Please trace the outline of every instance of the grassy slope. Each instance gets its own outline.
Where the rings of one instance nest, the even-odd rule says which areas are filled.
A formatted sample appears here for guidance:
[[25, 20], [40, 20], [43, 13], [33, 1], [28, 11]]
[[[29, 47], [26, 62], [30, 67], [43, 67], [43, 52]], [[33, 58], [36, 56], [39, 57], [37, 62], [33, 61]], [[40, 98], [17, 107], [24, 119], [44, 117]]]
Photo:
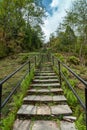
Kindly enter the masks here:
[[[78, 103], [76, 99], [73, 95], [71, 91], [68, 88], [65, 82], [63, 82], [62, 86], [64, 90], [65, 96], [67, 97], [69, 105], [70, 105], [73, 110], [73, 115], [77, 117], [76, 125], [77, 125], [78, 130], [86, 130], [85, 125], [85, 120], [84, 116], [85, 118], [85, 113], [81, 107]], [[59, 54], [57, 52], [56, 57], [58, 58], [64, 63], [68, 65], [72, 70], [82, 78], [87, 81], [87, 67], [85, 66], [80, 65], [80, 63], [76, 65], [69, 61], [69, 60], [71, 56], [66, 54], [67, 53]], [[73, 76], [68, 73], [68, 71], [66, 69], [62, 68], [64, 73], [68, 79], [69, 79], [70, 83], [78, 94], [84, 103], [85, 101], [85, 95], [84, 91], [85, 93], [84, 88], [85, 88], [84, 85], [79, 81], [75, 79], [77, 78], [73, 78]]]
[[[19, 53], [21, 54], [12, 55], [3, 59], [0, 59], [0, 80], [1, 80], [5, 77], [10, 74], [18, 68], [24, 63], [28, 60], [30, 59], [32, 65], [33, 63], [34, 65], [34, 58], [37, 53]], [[26, 72], [27, 68], [28, 70], [28, 65], [26, 66], [14, 76], [7, 81], [5, 81], [7, 82], [3, 84], [2, 95], [2, 101], [4, 101], [4, 100], [10, 93], [14, 87], [23, 76]], [[6, 106], [3, 110], [2, 113], [6, 115], [11, 109], [12, 105], [10, 101], [8, 106], [7, 104]]]

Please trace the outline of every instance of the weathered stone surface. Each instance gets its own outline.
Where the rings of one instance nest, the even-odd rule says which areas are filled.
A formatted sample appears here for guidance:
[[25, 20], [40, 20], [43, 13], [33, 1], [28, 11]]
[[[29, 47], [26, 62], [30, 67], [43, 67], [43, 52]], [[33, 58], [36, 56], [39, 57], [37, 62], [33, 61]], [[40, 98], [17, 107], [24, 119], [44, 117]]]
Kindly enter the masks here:
[[54, 73], [36, 73], [35, 76], [39, 76], [37, 75], [42, 76], [47, 75], [45, 76], [50, 75], [52, 76], [56, 74]]
[[33, 126], [32, 129], [33, 130], [60, 130], [57, 124], [55, 123], [57, 122], [51, 121], [35, 121]]
[[60, 84], [58, 83], [47, 83], [43, 84], [39, 83], [37, 84], [33, 84], [30, 86], [35, 87], [57, 87], [58, 86], [59, 88]]
[[51, 90], [47, 89], [32, 89], [28, 90], [28, 92], [49, 92]]
[[68, 120], [71, 121], [75, 121], [77, 118], [73, 116], [65, 116], [64, 115], [63, 120], [67, 120], [66, 121]]
[[[25, 115], [35, 115], [36, 113], [36, 106], [32, 105], [22, 105], [22, 106], [17, 113], [18, 115], [22, 115], [20, 114]], [[24, 110], [23, 107], [25, 106], [26, 106]]]
[[53, 96], [53, 101], [61, 101], [59, 102], [63, 101], [67, 101], [66, 100], [65, 96], [61, 95], [57, 95], [59, 96]]
[[25, 121], [17, 119], [14, 124], [13, 129], [14, 130], [29, 130], [30, 128], [30, 120], [23, 120]]
[[36, 93], [40, 92], [44, 93], [45, 92], [62, 92], [64, 91], [60, 88], [52, 88], [48, 89], [40, 88], [42, 89], [38, 88], [40, 89], [31, 89], [27, 91], [30, 92], [38, 92]]
[[15, 121], [13, 126], [13, 130], [17, 130], [20, 125], [21, 125], [23, 121], [19, 119], [15, 119], [17, 120]]
[[39, 101], [53, 101], [52, 96], [48, 96], [46, 95], [44, 96], [40, 96], [41, 100]]
[[72, 112], [69, 106], [67, 105], [55, 105], [50, 107], [51, 109], [52, 114], [55, 115], [62, 115], [60, 114], [67, 115], [72, 114]]
[[64, 91], [60, 88], [51, 88], [50, 91], [53, 92], [62, 92]]
[[60, 125], [61, 129], [62, 130], [76, 130], [75, 125], [76, 124], [64, 121], [61, 121]]
[[32, 81], [35, 82], [47, 83], [50, 82], [48, 83], [54, 82], [58, 82], [58, 79], [42, 79], [44, 80], [39, 79], [36, 79]]
[[48, 70], [40, 70], [42, 71], [37, 70], [36, 73], [54, 73], [52, 70], [48, 68]]
[[25, 109], [26, 109], [27, 105], [22, 105], [20, 109], [18, 110], [17, 114], [20, 114], [18, 113], [22, 114]]
[[35, 76], [35, 79], [47, 79], [51, 78], [52, 79], [56, 79], [54, 78], [58, 79], [59, 78], [55, 75], [56, 76], [52, 76], [48, 75], [50, 76], [47, 75], [45, 76]]
[[30, 100], [30, 101], [35, 99], [36, 97], [36, 95], [30, 95], [32, 96], [28, 96], [23, 99], [24, 100]]
[[22, 100], [25, 101], [40, 101], [40, 96], [35, 95], [31, 95], [26, 97]]
[[50, 115], [51, 114], [49, 106], [45, 105], [41, 105], [37, 107], [37, 115]]

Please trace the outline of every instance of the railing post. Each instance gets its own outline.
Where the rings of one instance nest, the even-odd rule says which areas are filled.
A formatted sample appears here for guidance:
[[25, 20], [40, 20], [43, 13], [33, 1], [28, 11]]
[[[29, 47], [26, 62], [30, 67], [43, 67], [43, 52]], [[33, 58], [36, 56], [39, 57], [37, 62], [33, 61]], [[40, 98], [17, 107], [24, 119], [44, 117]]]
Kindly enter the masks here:
[[85, 92], [85, 99], [86, 111], [86, 130], [87, 130], [87, 87], [86, 85]]
[[59, 77], [60, 87], [62, 85], [61, 78], [61, 72], [60, 61], [58, 61], [58, 65], [59, 73]]
[[29, 68], [29, 75], [31, 70], [30, 64], [30, 60], [28, 66], [29, 64], [28, 68], [29, 66], [28, 70]]
[[54, 56], [52, 56], [52, 61], [54, 67]]
[[42, 53], [42, 55], [41, 59], [42, 57], [41, 61], [43, 62], [43, 57], [44, 57]]
[[2, 84], [0, 84], [0, 120], [1, 118], [1, 111], [2, 99]]
[[35, 55], [35, 57], [35, 68], [36, 66], [36, 61], [37, 59]]

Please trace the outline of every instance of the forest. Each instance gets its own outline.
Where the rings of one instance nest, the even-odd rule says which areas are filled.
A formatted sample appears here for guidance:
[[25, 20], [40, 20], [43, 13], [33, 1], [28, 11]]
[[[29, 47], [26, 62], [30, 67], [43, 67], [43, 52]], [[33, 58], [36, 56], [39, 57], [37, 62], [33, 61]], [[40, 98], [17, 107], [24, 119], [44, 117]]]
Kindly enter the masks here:
[[43, 33], [41, 27], [42, 23], [43, 25], [42, 17], [44, 17], [45, 12], [43, 8], [41, 7], [40, 6], [41, 3], [36, 0], [1, 0], [0, 3], [0, 58], [4, 57], [10, 54], [15, 54], [13, 53], [28, 51], [32, 51], [41, 47], [42, 47], [43, 39]]

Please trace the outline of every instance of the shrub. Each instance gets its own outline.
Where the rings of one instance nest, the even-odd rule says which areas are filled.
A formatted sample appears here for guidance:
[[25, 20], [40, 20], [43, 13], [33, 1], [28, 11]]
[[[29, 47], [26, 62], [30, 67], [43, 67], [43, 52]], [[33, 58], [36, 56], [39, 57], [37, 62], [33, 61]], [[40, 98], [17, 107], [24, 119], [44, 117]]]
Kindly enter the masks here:
[[78, 58], [74, 56], [70, 56], [68, 59], [68, 62], [74, 64], [74, 65], [78, 65], [80, 62], [79, 58]]
[[7, 54], [7, 50], [5, 45], [3, 44], [5, 43], [0, 42], [0, 58], [5, 57]]
[[63, 55], [59, 54], [60, 53], [55, 53], [55, 55], [60, 61], [64, 62], [64, 58]]
[[28, 60], [29, 56], [30, 55], [26, 55], [22, 57], [20, 61], [20, 64], [22, 64], [26, 62]]

